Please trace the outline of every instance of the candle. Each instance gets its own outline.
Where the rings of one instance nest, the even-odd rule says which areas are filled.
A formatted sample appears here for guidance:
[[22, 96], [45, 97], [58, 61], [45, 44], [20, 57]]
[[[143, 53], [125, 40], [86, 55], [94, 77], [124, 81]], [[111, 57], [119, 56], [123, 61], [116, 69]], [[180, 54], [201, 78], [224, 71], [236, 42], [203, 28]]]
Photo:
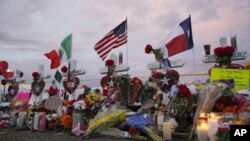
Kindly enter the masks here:
[[23, 127], [24, 121], [23, 117], [19, 117], [17, 120], [17, 127]]
[[198, 140], [201, 141], [209, 141], [207, 133], [208, 131], [208, 123], [204, 123], [206, 122], [199, 124], [197, 127], [197, 132]]
[[210, 140], [211, 141], [215, 141], [216, 140], [215, 135], [217, 131], [218, 127], [218, 119], [216, 118], [209, 118], [208, 121], [208, 136]]
[[209, 116], [210, 114], [210, 118], [216, 118], [216, 114], [214, 113], [210, 113]]
[[162, 113], [158, 113], [157, 116], [157, 125], [160, 126], [158, 125], [162, 126], [163, 124], [164, 118], [164, 114]]
[[200, 116], [198, 117], [202, 118], [206, 118], [206, 114], [204, 113], [200, 113]]
[[39, 131], [42, 132], [46, 130], [46, 113], [44, 112], [40, 112], [39, 119]]
[[34, 130], [38, 130], [39, 128], [39, 113], [37, 112], [35, 112], [34, 121], [34, 127], [33, 125]]
[[172, 134], [172, 129], [171, 122], [169, 121], [167, 122], [163, 122], [163, 139], [166, 140], [171, 140], [172, 139], [171, 132]]

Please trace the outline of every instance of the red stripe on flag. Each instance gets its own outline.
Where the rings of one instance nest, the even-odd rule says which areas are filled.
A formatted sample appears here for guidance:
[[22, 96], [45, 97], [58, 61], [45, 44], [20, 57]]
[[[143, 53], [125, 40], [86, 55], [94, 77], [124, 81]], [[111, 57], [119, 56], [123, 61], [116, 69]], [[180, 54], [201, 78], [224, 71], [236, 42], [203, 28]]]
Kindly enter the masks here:
[[174, 38], [164, 46], [168, 49], [168, 57], [170, 57], [186, 50], [187, 50], [187, 47], [186, 38], [185, 34], [178, 36]]
[[127, 41], [127, 21], [125, 20], [115, 28], [107, 34], [99, 41], [95, 44], [94, 48], [102, 60], [106, 60], [105, 59], [110, 51], [113, 49], [118, 47], [126, 43]]
[[122, 36], [118, 39], [111, 43], [106, 47], [105, 48], [103, 51], [98, 53], [99, 55], [102, 59], [102, 60], [106, 60], [105, 59], [110, 51], [113, 49], [118, 47], [126, 43], [127, 41], [127, 37], [125, 33], [123, 36]]
[[115, 36], [113, 32], [111, 32], [108, 34], [101, 40], [97, 43], [96, 44], [94, 48], [96, 49], [94, 50], [97, 50], [107, 43], [111, 40], [114, 39]]

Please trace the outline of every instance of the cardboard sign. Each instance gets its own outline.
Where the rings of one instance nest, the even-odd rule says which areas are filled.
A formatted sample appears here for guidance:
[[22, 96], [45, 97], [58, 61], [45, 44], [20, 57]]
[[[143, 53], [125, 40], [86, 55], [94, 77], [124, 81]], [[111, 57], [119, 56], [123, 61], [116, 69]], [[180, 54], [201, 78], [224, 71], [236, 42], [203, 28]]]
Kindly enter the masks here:
[[213, 68], [211, 72], [211, 79], [212, 81], [224, 79], [233, 79], [234, 81], [236, 91], [237, 90], [247, 89], [248, 91], [249, 87], [249, 82], [250, 70], [246, 70], [232, 69], [227, 69]]

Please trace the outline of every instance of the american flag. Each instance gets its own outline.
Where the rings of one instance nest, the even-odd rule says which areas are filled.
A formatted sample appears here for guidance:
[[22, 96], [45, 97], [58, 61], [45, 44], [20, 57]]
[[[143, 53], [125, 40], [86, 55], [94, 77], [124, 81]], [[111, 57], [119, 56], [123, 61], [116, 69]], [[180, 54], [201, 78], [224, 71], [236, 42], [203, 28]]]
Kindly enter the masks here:
[[106, 35], [100, 41], [95, 44], [94, 48], [102, 60], [106, 60], [105, 59], [110, 51], [113, 49], [118, 47], [126, 43], [127, 41], [127, 20], [125, 20], [115, 28]]

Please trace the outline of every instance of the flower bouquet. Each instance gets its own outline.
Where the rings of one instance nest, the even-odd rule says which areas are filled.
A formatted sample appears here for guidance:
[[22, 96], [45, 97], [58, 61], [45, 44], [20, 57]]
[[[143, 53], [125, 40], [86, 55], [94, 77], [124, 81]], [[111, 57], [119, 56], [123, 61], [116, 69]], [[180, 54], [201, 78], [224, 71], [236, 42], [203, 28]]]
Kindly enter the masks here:
[[108, 76], [110, 76], [114, 74], [115, 68], [114, 60], [110, 59], [108, 59], [107, 61], [106, 59], [105, 65], [108, 69], [107, 77]]
[[72, 127], [74, 128], [79, 122], [80, 124], [80, 128], [84, 130], [86, 129], [90, 120], [94, 119], [98, 111], [101, 107], [101, 103], [103, 102], [103, 98], [101, 95], [97, 95], [99, 94], [93, 92], [89, 92], [88, 94], [83, 97], [83, 99], [81, 99], [73, 103], [74, 110], [73, 113], [73, 122], [74, 120]]
[[87, 138], [93, 134], [94, 133], [98, 132], [102, 130], [104, 130], [124, 121], [127, 116], [127, 114], [128, 110], [124, 109], [118, 109], [107, 113], [102, 116], [100, 116], [91, 121], [84, 135], [85, 138]]
[[153, 46], [149, 44], [147, 45], [146, 45], [145, 49], [145, 53], [148, 54], [153, 53], [155, 55], [155, 59], [158, 61], [162, 61], [163, 59], [163, 54], [160, 49], [161, 48], [157, 49], [153, 49], [152, 47]]
[[172, 108], [176, 119], [179, 125], [177, 129], [176, 128], [177, 132], [189, 132], [189, 126], [192, 125], [192, 117], [196, 102], [195, 103], [196, 97], [196, 96], [192, 94], [190, 90], [186, 85], [180, 84], [176, 86], [177, 90], [176, 89], [175, 95], [173, 99], [173, 103]]
[[218, 63], [220, 67], [226, 67], [231, 65], [231, 61], [232, 61], [231, 59], [235, 51], [235, 48], [231, 46], [226, 46], [228, 47], [218, 47], [214, 49], [214, 53], [216, 56], [216, 63]]
[[217, 132], [215, 136], [217, 137], [217, 141], [229, 141], [230, 134], [229, 136], [229, 134], [231, 121], [227, 122], [225, 122], [219, 125]]
[[[146, 114], [137, 114], [127, 118], [125, 124], [125, 125], [129, 126], [130, 129], [133, 129], [134, 128], [140, 132], [146, 134], [146, 135], [150, 140], [155, 141], [161, 141], [162, 139], [158, 134], [154, 132], [150, 126], [152, 123], [152, 119]], [[133, 135], [133, 133], [129, 133], [132, 135]]]

